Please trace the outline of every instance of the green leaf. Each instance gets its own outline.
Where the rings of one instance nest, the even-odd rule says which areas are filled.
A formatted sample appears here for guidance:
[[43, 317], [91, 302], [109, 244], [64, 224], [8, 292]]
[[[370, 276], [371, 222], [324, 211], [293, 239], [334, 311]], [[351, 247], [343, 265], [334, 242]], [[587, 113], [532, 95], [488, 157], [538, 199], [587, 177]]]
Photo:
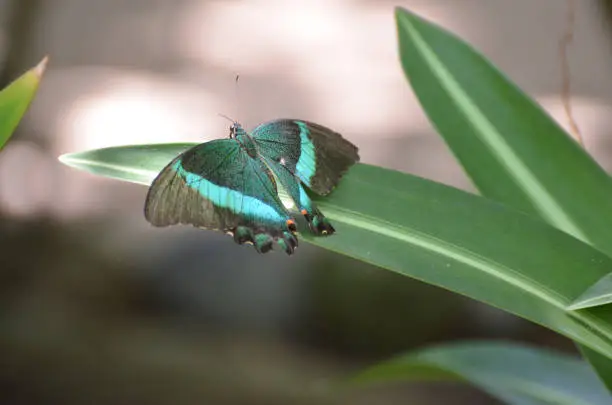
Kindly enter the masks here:
[[428, 348], [405, 355], [375, 366], [359, 374], [351, 381], [360, 384], [396, 381], [453, 381], [460, 380], [468, 382], [506, 403], [516, 405], [610, 405], [611, 397], [588, 364], [576, 358], [563, 354], [528, 346], [506, 343], [475, 341]]
[[196, 144], [189, 143], [176, 143], [172, 144], [138, 145], [113, 147], [62, 155], [58, 159], [66, 165], [98, 175], [139, 184], [150, 185], [157, 175], [172, 159]]
[[38, 65], [27, 72], [0, 91], [0, 148], [1, 150], [11, 136], [27, 110], [38, 88], [39, 83], [45, 70], [48, 58], [46, 56]]
[[[612, 181], [602, 168], [532, 100], [502, 74], [487, 60], [470, 46], [453, 35], [405, 10], [397, 9], [396, 13], [402, 66], [415, 92], [427, 114], [482, 194], [537, 216], [612, 256], [612, 218], [608, 208], [612, 200]], [[606, 358], [595, 358], [598, 354], [583, 350], [612, 390], [612, 375], [605, 370], [612, 368]], [[590, 299], [591, 304], [607, 302], [594, 299], [593, 292], [599, 290], [599, 285], [579, 296]], [[537, 255], [537, 251], [526, 248], [518, 254]], [[569, 280], [581, 277], [576, 272], [568, 275]], [[571, 308], [576, 309], [581, 306], [574, 301]]]
[[609, 273], [600, 279], [586, 290], [583, 294], [571, 303], [568, 307], [568, 309], [573, 310], [582, 309], [602, 305], [608, 304], [612, 302], [612, 273]]
[[[358, 259], [474, 298], [544, 325], [588, 346], [605, 356], [612, 357], [612, 311], [600, 308], [567, 312], [564, 307], [581, 291], [612, 268], [612, 259], [574, 238], [527, 215], [486, 199], [437, 183], [394, 171], [367, 165], [355, 165], [330, 196], [318, 199], [319, 206], [334, 223], [339, 235], [328, 238], [315, 238], [305, 233], [301, 238], [320, 246]], [[191, 145], [187, 144], [118, 147], [61, 156], [64, 163], [99, 174], [143, 184], [149, 183], [167, 162]], [[523, 254], [531, 250], [538, 254]]]
[[612, 361], [607, 357], [605, 357], [589, 348], [583, 345], [576, 345], [584, 358], [589, 362], [592, 367], [597, 373], [602, 382], [607, 388], [609, 392], [612, 392]]
[[612, 219], [607, 202], [612, 201], [612, 180], [602, 168], [533, 101], [474, 49], [450, 33], [405, 10], [396, 9], [401, 63], [413, 89], [428, 116], [478, 188], [484, 195], [525, 211], [534, 213], [563, 230], [612, 254]]

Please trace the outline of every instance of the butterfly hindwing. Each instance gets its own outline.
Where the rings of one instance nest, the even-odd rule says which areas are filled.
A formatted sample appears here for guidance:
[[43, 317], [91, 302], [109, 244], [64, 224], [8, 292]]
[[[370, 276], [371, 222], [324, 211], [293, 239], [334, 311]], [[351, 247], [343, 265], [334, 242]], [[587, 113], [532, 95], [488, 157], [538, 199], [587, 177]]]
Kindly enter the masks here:
[[294, 202], [301, 213], [305, 218], [312, 232], [316, 235], [320, 236], [333, 234], [335, 230], [327, 218], [321, 212], [307, 194], [299, 179], [286, 167], [275, 161], [269, 158], [262, 156], [262, 158], [268, 167], [272, 170], [278, 181]]
[[216, 229], [233, 233], [235, 241], [241, 244], [247, 242], [253, 243], [258, 251], [267, 253], [272, 247], [272, 242], [277, 241], [288, 254], [292, 254], [298, 243], [294, 235], [295, 223], [279, 199], [274, 179], [268, 168], [260, 159], [250, 156], [235, 139], [223, 139], [205, 143], [188, 150], [168, 164], [156, 178], [150, 188], [145, 205], [145, 216], [149, 222], [156, 226], [166, 226], [181, 223], [209, 229]]
[[359, 158], [357, 147], [329, 128], [308, 121], [289, 119], [281, 119], [264, 123], [256, 127], [251, 133], [261, 155], [284, 166], [314, 192], [320, 195], [327, 195], [337, 184], [342, 176]]

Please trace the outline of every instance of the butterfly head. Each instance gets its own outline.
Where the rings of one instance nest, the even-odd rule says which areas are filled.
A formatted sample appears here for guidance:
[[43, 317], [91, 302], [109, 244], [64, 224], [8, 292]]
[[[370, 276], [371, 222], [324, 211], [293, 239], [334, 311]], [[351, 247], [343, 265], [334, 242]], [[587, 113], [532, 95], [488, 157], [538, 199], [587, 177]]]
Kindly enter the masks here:
[[241, 134], [244, 131], [241, 125], [236, 121], [225, 115], [221, 114], [218, 115], [228, 120], [232, 123], [229, 129], [229, 138], [231, 139], [236, 138], [236, 136]]
[[229, 129], [230, 133], [229, 137], [231, 138], [229, 139], [236, 138], [236, 136], [241, 134], [244, 130], [241, 125], [237, 122], [233, 122]]

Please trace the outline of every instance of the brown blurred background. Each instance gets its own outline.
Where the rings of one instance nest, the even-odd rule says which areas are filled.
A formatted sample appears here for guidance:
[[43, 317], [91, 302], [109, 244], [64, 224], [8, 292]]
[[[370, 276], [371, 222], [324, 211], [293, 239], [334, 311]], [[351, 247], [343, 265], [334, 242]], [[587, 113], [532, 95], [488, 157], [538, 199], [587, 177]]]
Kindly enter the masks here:
[[[513, 339], [573, 351], [572, 343], [548, 331], [468, 299], [304, 244], [292, 259], [280, 253], [258, 256], [252, 248], [238, 247], [227, 236], [188, 228], [152, 229], [141, 213], [146, 187], [99, 178], [60, 165], [58, 154], [121, 144], [207, 140], [227, 136], [227, 122], [216, 113], [228, 114], [250, 127], [268, 119], [291, 117], [313, 120], [336, 129], [360, 147], [362, 161], [398, 169], [471, 190], [468, 180], [425, 118], [397, 62], [393, 7], [399, 4], [441, 24], [478, 47], [566, 127], [560, 96], [561, 80], [558, 46], [568, 17], [565, 0], [256, 0], [0, 0], [0, 85], [5, 85], [49, 53], [51, 62], [36, 99], [15, 136], [0, 155], [0, 403], [26, 405], [61, 404], [436, 404], [496, 404], [494, 400], [467, 386], [413, 384], [341, 393], [327, 391], [328, 384], [374, 362], [429, 344], [476, 337]], [[576, 0], [575, 38], [568, 55], [572, 73], [573, 108], [587, 147], [607, 169], [611, 168], [612, 45], [608, 1]], [[236, 89], [233, 76], [242, 76]]]

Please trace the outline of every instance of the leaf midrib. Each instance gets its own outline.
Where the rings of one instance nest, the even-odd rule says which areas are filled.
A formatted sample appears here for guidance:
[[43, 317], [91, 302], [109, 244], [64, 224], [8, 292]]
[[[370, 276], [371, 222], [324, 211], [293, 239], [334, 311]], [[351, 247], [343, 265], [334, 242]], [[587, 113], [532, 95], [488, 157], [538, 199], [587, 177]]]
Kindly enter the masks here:
[[533, 295], [561, 309], [565, 307], [564, 301], [569, 301], [568, 298], [515, 270], [496, 261], [491, 260], [477, 253], [453, 243], [448, 242], [421, 231], [364, 214], [335, 205], [319, 202], [320, 206], [325, 207], [325, 214], [332, 219], [362, 229], [374, 232], [387, 237], [398, 240], [454, 260], [480, 270]]
[[[98, 161], [86, 159], [82, 159], [60, 156], [59, 160], [63, 163], [69, 166], [82, 169], [85, 168], [86, 171], [91, 172], [87, 167], [91, 167], [106, 168], [114, 170], [118, 172], [132, 173], [144, 177], [150, 177], [152, 180], [159, 172], [143, 169], [128, 168], [127, 166], [108, 163], [103, 163]], [[132, 178], [128, 179], [124, 178], [118, 178], [124, 181], [128, 181], [132, 183], [148, 186], [150, 186], [150, 181], [146, 182]], [[78, 166], [82, 164], [82, 168]]]

